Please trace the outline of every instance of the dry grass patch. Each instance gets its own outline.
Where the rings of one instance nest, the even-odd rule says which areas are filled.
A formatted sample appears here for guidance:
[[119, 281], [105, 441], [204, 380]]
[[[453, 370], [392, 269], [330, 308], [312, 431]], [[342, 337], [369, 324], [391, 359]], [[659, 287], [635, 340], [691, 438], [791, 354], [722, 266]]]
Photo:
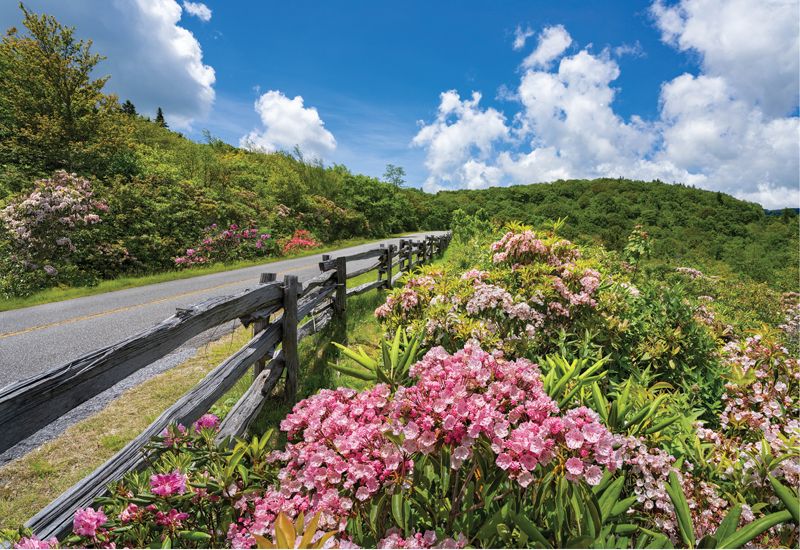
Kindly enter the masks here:
[[235, 332], [205, 346], [192, 359], [127, 391], [101, 411], [67, 429], [61, 436], [0, 468], [0, 528], [16, 528], [65, 490], [87, 475], [140, 433], [168, 407], [189, 390], [211, 369], [246, 343], [252, 335], [250, 331], [240, 327]]

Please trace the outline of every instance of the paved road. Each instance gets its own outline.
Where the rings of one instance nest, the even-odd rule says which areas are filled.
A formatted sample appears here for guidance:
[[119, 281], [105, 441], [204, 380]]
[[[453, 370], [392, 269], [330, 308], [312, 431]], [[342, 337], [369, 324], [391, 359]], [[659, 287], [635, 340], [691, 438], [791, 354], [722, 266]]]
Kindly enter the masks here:
[[[302, 280], [317, 274], [321, 254], [231, 271], [134, 288], [0, 313], [0, 387], [10, 383], [56, 367], [89, 352], [132, 335], [172, 315], [176, 308], [189, 306], [211, 296], [232, 294], [253, 286], [258, 280], [260, 273], [267, 271], [277, 273], [279, 278], [286, 274], [296, 274]], [[400, 239], [390, 239], [331, 252], [332, 255], [351, 254], [377, 247], [378, 243], [395, 243]], [[198, 347], [195, 339], [171, 355], [185, 356], [186, 351]], [[355, 263], [350, 269], [356, 269], [366, 263]], [[425, 235], [421, 233], [411, 238]]]

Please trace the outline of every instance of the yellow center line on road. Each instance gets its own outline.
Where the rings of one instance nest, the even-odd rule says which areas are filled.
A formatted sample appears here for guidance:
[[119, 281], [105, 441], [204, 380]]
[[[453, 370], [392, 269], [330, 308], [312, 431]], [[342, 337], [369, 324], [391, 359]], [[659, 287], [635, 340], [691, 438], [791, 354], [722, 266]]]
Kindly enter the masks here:
[[[252, 279], [248, 278], [201, 289], [177, 294], [143, 303], [120, 307], [96, 313], [84, 315], [44, 324], [30, 327], [12, 332], [0, 333], [0, 340], [33, 332], [72, 323], [91, 319], [115, 313], [131, 310], [138, 308], [161, 303], [180, 298], [206, 292], [213, 290], [243, 283]], [[276, 275], [283, 275], [295, 271], [318, 265], [317, 262], [302, 265], [288, 270], [277, 272]]]

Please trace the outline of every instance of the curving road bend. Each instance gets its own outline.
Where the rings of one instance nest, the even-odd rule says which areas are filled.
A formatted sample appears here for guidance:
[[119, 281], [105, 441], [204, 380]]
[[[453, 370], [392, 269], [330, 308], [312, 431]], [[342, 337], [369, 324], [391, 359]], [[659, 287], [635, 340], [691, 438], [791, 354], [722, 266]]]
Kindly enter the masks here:
[[[262, 272], [275, 272], [280, 280], [285, 274], [295, 274], [302, 281], [319, 273], [318, 264], [322, 257], [318, 254], [301, 258], [289, 259], [252, 267], [117, 291], [0, 313], [0, 387], [62, 365], [87, 353], [135, 334], [174, 314], [176, 308], [183, 308], [213, 296], [229, 295], [254, 286]], [[204, 344], [232, 330], [235, 322], [226, 327], [219, 327], [197, 336], [162, 359], [142, 369], [5, 453], [0, 454], [0, 464], [20, 455], [63, 431], [66, 427], [98, 410], [125, 390], [188, 359]], [[332, 256], [353, 254], [375, 248], [380, 244], [398, 244], [399, 237], [329, 252]], [[348, 263], [348, 270], [355, 270], [375, 260]], [[444, 232], [425, 232], [404, 237], [413, 239]]]

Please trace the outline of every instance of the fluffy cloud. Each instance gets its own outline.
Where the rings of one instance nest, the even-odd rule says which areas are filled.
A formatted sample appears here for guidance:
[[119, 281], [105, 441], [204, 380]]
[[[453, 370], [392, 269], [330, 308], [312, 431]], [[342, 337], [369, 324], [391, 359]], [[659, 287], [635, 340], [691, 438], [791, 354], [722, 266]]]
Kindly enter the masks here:
[[495, 141], [508, 139], [509, 135], [504, 116], [493, 108], [481, 109], [479, 105], [481, 94], [474, 92], [471, 99], [462, 100], [456, 91], [452, 90], [440, 94], [440, 104], [436, 120], [431, 124], [423, 125], [413, 140], [412, 145], [428, 148], [426, 165], [430, 173], [425, 185], [429, 189], [434, 189], [443, 184], [459, 184], [463, 182], [473, 182], [473, 178], [478, 178], [487, 185], [498, 183], [497, 172], [481, 168], [478, 161], [489, 156]]
[[[588, 47], [567, 56], [572, 40], [564, 27], [548, 27], [541, 32], [536, 49], [522, 62], [523, 74], [514, 96], [520, 108], [510, 121], [493, 108], [482, 109], [476, 101], [460, 102], [455, 91], [443, 93], [437, 120], [422, 126], [412, 144], [427, 147], [428, 189], [447, 187], [478, 187], [569, 178], [624, 177], [678, 182], [724, 191], [771, 208], [800, 205], [798, 145], [800, 125], [796, 115], [798, 70], [798, 29], [788, 30], [785, 21], [798, 4], [776, 0], [768, 7], [758, 1], [734, 0], [722, 3], [706, 0], [685, 0], [671, 7], [655, 2], [651, 11], [664, 41], [683, 51], [691, 50], [700, 55], [701, 74], [681, 74], [661, 85], [659, 118], [647, 122], [636, 116], [626, 120], [614, 112], [613, 105], [620, 68], [607, 49], [596, 53]], [[494, 121], [487, 132], [488, 124], [475, 124], [480, 120]], [[749, 17], [754, 25], [742, 30]], [[754, 70], [759, 77], [743, 77]], [[459, 103], [462, 110], [449, 108]]]
[[[214, 83], [215, 77], [214, 69], [203, 62], [202, 49], [193, 34], [179, 25], [182, 13], [181, 7], [175, 0], [113, 0], [103, 4], [103, 9], [99, 9], [95, 0], [71, 0], [67, 2], [51, 2], [44, 0], [25, 0], [26, 7], [34, 11], [49, 13], [66, 25], [75, 26], [78, 37], [94, 40], [94, 50], [108, 58], [98, 66], [98, 74], [111, 74], [106, 90], [116, 93], [123, 99], [132, 99], [140, 113], [154, 115], [157, 107], [162, 107], [168, 122], [173, 128], [186, 129], [196, 120], [202, 120], [208, 115], [215, 99]], [[0, 3], [0, 23], [4, 28], [21, 23], [21, 14], [15, 2]]]
[[190, 15], [194, 16], [205, 22], [210, 21], [212, 16], [212, 11], [204, 4], [200, 2], [196, 2], [184, 1], [183, 6], [184, 10]]
[[259, 115], [264, 126], [263, 130], [254, 130], [241, 138], [240, 144], [244, 147], [266, 151], [288, 150], [298, 145], [303, 152], [318, 158], [324, 158], [334, 151], [337, 145], [334, 136], [325, 127], [315, 107], [305, 107], [302, 95], [290, 99], [279, 91], [272, 90], [260, 95], [255, 104], [255, 110]]
[[523, 61], [522, 65], [526, 68], [545, 67], [549, 66], [551, 62], [560, 56], [572, 43], [572, 38], [561, 24], [556, 26], [546, 27], [539, 36], [538, 44], [535, 50]]
[[800, 33], [797, 28], [800, 17], [800, 4], [792, 0], [684, 0], [670, 7], [658, 0], [652, 5], [651, 10], [664, 41], [683, 51], [692, 51], [700, 55], [704, 75], [725, 78], [733, 94], [750, 104], [758, 107], [768, 116], [783, 116], [794, 111], [798, 102], [798, 75], [800, 71]]

